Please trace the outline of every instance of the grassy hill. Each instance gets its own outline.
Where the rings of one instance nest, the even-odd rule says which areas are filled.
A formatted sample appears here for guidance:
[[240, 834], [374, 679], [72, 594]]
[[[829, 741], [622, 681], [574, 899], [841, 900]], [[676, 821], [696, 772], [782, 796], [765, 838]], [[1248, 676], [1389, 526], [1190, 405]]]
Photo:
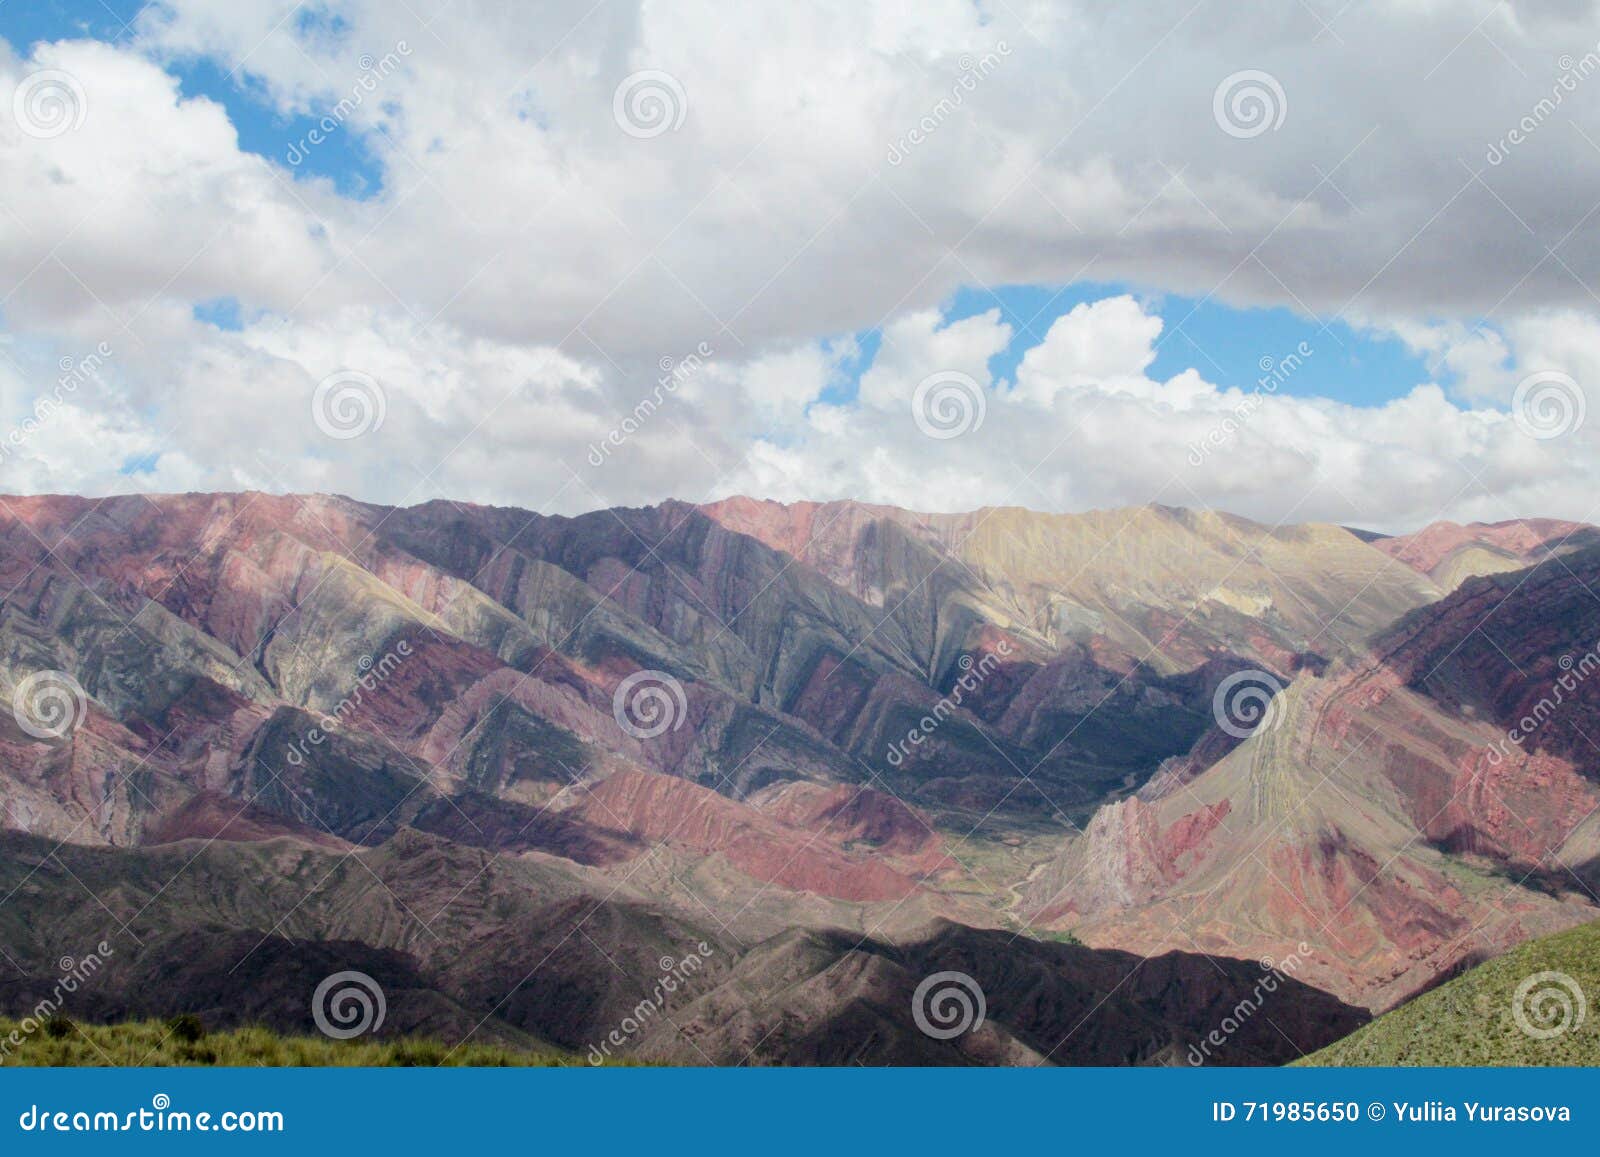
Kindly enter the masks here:
[[[1344, 1039], [1295, 1063], [1328, 1066], [1530, 1066], [1537, 1065], [1590, 1066], [1600, 1064], [1600, 921], [1529, 942], [1385, 1014]], [[1525, 1024], [1535, 1032], [1527, 1031], [1515, 1013], [1520, 1003]]]
[[[490, 1045], [467, 1044], [456, 1049], [437, 1040], [416, 1038], [338, 1041], [326, 1038], [282, 1036], [262, 1027], [251, 1027], [208, 1033], [186, 1017], [170, 1021], [149, 1020], [111, 1025], [80, 1024], [58, 1016], [8, 1054], [0, 1051], [0, 1066], [236, 1066], [253, 1067], [308, 1066], [432, 1067], [441, 1065], [486, 1067], [561, 1066], [587, 1063], [579, 1056], [555, 1052], [528, 1052]], [[18, 1022], [0, 1018], [0, 1041], [18, 1027]]]

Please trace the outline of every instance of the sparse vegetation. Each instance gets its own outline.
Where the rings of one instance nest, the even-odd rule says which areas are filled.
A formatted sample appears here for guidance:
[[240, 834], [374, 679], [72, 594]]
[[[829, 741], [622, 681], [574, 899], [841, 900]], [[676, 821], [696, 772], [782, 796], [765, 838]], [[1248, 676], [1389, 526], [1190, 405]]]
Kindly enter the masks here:
[[[1316, 1066], [1589, 1066], [1600, 1064], [1600, 921], [1532, 941], [1398, 1007], [1344, 1039], [1295, 1063]], [[1563, 1024], [1566, 1028], [1543, 1039], [1525, 1030], [1516, 1017], [1519, 987], [1529, 985], [1522, 1003], [1524, 1020], [1545, 1032]]]
[[[93, 1066], [212, 1066], [267, 1067], [298, 1066], [431, 1067], [440, 1066], [491, 1067], [586, 1065], [583, 1057], [555, 1052], [526, 1052], [497, 1046], [469, 1044], [456, 1048], [445, 1042], [423, 1038], [337, 1041], [318, 1037], [289, 1037], [258, 1026], [207, 1033], [199, 1018], [186, 1014], [167, 1021], [152, 1020], [111, 1025], [87, 1025], [58, 1016], [8, 1053], [0, 1053], [0, 1065], [50, 1067]], [[20, 1027], [17, 1021], [0, 1018], [0, 1040]]]
[[1050, 930], [1036, 930], [1029, 933], [1039, 940], [1064, 944], [1074, 946], [1083, 946], [1083, 941], [1071, 930], [1056, 931]]

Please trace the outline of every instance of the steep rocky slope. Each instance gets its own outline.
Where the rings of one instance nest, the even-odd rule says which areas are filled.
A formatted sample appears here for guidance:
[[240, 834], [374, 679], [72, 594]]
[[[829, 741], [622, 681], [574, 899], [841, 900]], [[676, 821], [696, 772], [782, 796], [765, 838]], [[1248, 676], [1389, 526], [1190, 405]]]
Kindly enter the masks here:
[[[1138, 782], [1207, 733], [1214, 686], [1237, 667], [1256, 663], [1286, 678], [1430, 595], [1428, 585], [1345, 532], [1328, 527], [1273, 531], [1237, 520], [1154, 508], [1074, 519], [1009, 511], [941, 519], [847, 507], [827, 522], [728, 529], [738, 503], [703, 511], [677, 504], [564, 518], [443, 503], [396, 510], [331, 498], [250, 494], [10, 499], [0, 508], [0, 682], [12, 690], [37, 671], [65, 671], [88, 693], [86, 718], [62, 743], [0, 728], [7, 823], [25, 830], [133, 844], [201, 791], [263, 803], [308, 828], [355, 841], [382, 839], [425, 797], [465, 790], [541, 807], [574, 782], [631, 766], [694, 779], [735, 799], [788, 780], [877, 784], [933, 810], [1087, 814], [1108, 792]], [[672, 726], [644, 739], [617, 724], [614, 693], [641, 669], [672, 678]], [[791, 523], [803, 508], [776, 508]]]
[[[925, 514], [848, 502], [783, 504], [734, 498], [704, 508], [717, 521], [796, 557], [854, 594], [899, 615], [908, 603], [944, 636], [969, 629], [974, 617], [1056, 653], [1070, 641], [1088, 644], [1122, 670], [1137, 663], [1169, 675], [1189, 670], [1221, 651], [1280, 670], [1301, 651], [1331, 656], [1359, 649], [1367, 634], [1441, 593], [1428, 579], [1386, 563], [1383, 553], [1347, 529], [1315, 523], [1271, 528], [1223, 513], [1152, 506], [1052, 516], [1018, 508], [987, 508], [959, 515]], [[966, 617], [934, 613], [958, 592]], [[956, 637], [944, 649], [967, 645]]]
[[1248, 740], [1198, 775], [1157, 777], [1138, 797], [1101, 809], [1086, 832], [1029, 884], [1025, 903], [1041, 925], [1073, 927], [1088, 941], [1149, 950], [1182, 945], [1237, 955], [1280, 954], [1306, 943], [1306, 978], [1354, 1003], [1383, 1009], [1470, 961], [1499, 953], [1524, 939], [1593, 918], [1600, 846], [1600, 751], [1584, 738], [1598, 733], [1595, 639], [1600, 636], [1600, 552], [1588, 550], [1514, 574], [1470, 580], [1449, 598], [1411, 614], [1378, 638], [1366, 658], [1338, 663], [1321, 677], [1303, 677], [1274, 701], [1266, 721]]
[[[592, 976], [618, 967], [635, 987], [652, 961], [704, 940], [729, 972], [677, 1028], [635, 1042], [651, 1055], [723, 1061], [1038, 1061], [1090, 1007], [1110, 1017], [1068, 1055], [1101, 1063], [1170, 1061], [1251, 974], [1238, 960], [1295, 955], [1310, 1018], [1292, 1038], [1310, 1048], [1363, 1007], [1381, 1009], [1475, 957], [1590, 916], [1600, 844], [1589, 686], [1566, 692], [1569, 711], [1545, 710], [1539, 681], [1592, 667], [1594, 559], [1570, 552], [1534, 571], [1469, 582], [1449, 597], [1412, 563], [1336, 526], [1268, 528], [1226, 515], [1150, 507], [1068, 516], [1005, 509], [936, 516], [850, 504], [676, 503], [567, 518], [441, 502], [393, 509], [332, 497], [243, 494], [0, 499], [0, 690], [17, 708], [0, 714], [0, 826], [27, 836], [0, 846], [0, 918], [69, 903], [122, 932], [156, 912], [127, 985], [102, 993], [104, 1017], [161, 1015], [192, 998], [218, 1017], [269, 1017], [298, 1032], [297, 988], [275, 989], [292, 956], [383, 971], [401, 994], [395, 1022], [444, 1033], [485, 1015], [489, 1030], [575, 1047], [622, 1011], [625, 992]], [[948, 1045], [906, 1024], [907, 991], [944, 960], [983, 980], [996, 1011], [992, 1032]], [[1222, 726], [1215, 700], [1244, 674], [1283, 690], [1254, 731]], [[56, 945], [15, 923], [14, 981], [32, 986]], [[236, 949], [269, 1002], [230, 1002], [216, 972]], [[1255, 1040], [1237, 1059], [1281, 1060], [1277, 1044]], [[1538, 734], [1494, 746], [1525, 713]], [[1071, 930], [1094, 948], [1050, 943]]]
[[[704, 508], [715, 521], [785, 553], [881, 611], [882, 622], [899, 625], [933, 686], [948, 690], [954, 660], [1008, 645], [1008, 661], [967, 700], [988, 728], [987, 746], [1022, 767], [1065, 811], [1143, 778], [1163, 759], [1185, 754], [1211, 727], [1211, 697], [1220, 682], [1239, 668], [1261, 668], [1287, 680], [1303, 669], [1318, 669], [1332, 657], [1361, 653], [1370, 634], [1442, 593], [1430, 580], [1394, 562], [1351, 531], [1331, 526], [1267, 527], [1228, 515], [1151, 506], [1059, 516], [1001, 507], [957, 515], [924, 514], [851, 502], [782, 504], [734, 498]], [[914, 766], [937, 766], [940, 785], [975, 802], [994, 802], [1014, 781], [966, 731], [951, 728], [910, 760]], [[901, 710], [897, 719], [913, 722], [917, 712]]]

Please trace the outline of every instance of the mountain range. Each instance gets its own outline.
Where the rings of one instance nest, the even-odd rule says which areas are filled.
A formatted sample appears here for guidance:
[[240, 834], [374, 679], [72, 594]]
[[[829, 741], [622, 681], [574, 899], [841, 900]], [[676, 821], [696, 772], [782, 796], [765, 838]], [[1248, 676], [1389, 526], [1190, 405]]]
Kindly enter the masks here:
[[[1206, 1053], [1209, 1063], [1268, 1064], [1298, 1059], [1492, 955], [1600, 916], [1600, 655], [1600, 529], [1552, 520], [1429, 527], [1395, 538], [1329, 525], [1266, 526], [1222, 513], [1151, 506], [1070, 515], [998, 507], [951, 516], [852, 503], [679, 502], [566, 517], [440, 501], [400, 509], [331, 496], [248, 494], [0, 498], [0, 748], [0, 1013], [23, 1014], [93, 945], [114, 949], [71, 1008], [86, 1021], [199, 1013], [211, 1023], [311, 1031], [317, 983], [351, 969], [381, 984], [388, 1010], [380, 1032], [581, 1053], [621, 1034], [621, 1055], [677, 1063], [1179, 1064], [1271, 976], [1278, 993]], [[960, 1034], [929, 1032], [920, 1006], [928, 979], [956, 973], [982, 1008]]]

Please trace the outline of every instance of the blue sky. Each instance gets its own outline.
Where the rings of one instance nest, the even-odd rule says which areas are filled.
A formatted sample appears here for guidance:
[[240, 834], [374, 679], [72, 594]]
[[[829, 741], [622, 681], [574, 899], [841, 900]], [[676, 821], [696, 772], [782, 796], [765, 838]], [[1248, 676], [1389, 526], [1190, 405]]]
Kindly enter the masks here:
[[[960, 289], [941, 308], [947, 320], [954, 321], [996, 310], [1013, 331], [1011, 346], [990, 360], [990, 368], [997, 381], [1011, 381], [1026, 350], [1042, 341], [1051, 324], [1078, 305], [1129, 293], [1164, 321], [1157, 357], [1147, 372], [1154, 380], [1166, 380], [1192, 367], [1213, 384], [1249, 391], [1259, 383], [1264, 356], [1278, 362], [1304, 344], [1315, 353], [1279, 384], [1276, 391], [1291, 396], [1332, 398], [1354, 405], [1374, 405], [1405, 394], [1419, 383], [1433, 381], [1448, 385], [1453, 377], [1443, 366], [1433, 366], [1394, 335], [1335, 322], [1326, 326], [1287, 308], [1237, 309], [1213, 300], [1202, 301], [1127, 284], [1084, 281], [1062, 286], [1022, 285]], [[878, 329], [868, 329], [854, 335], [860, 354], [844, 367], [852, 380], [871, 364], [881, 341]], [[829, 403], [845, 400], [854, 394], [849, 381], [823, 396]]]
[[[179, 80], [184, 97], [205, 97], [223, 106], [238, 135], [241, 149], [266, 157], [292, 171], [298, 180], [320, 177], [332, 180], [342, 195], [362, 200], [378, 195], [382, 187], [382, 171], [367, 141], [351, 127], [341, 125], [314, 148], [296, 152], [295, 143], [303, 141], [319, 121], [317, 115], [283, 116], [247, 72], [232, 75], [208, 58], [180, 58], [166, 61], [167, 70]], [[111, 43], [128, 42], [133, 36], [132, 24], [147, 0], [29, 0], [25, 3], [14, 1], [0, 5], [0, 34], [21, 54], [38, 41], [89, 38]], [[294, 18], [304, 28], [321, 21], [325, 30], [339, 28], [334, 18], [321, 16], [319, 7], [307, 4]]]
[[1157, 358], [1147, 373], [1163, 381], [1191, 367], [1217, 386], [1251, 389], [1261, 376], [1260, 361], [1265, 356], [1279, 361], [1304, 342], [1316, 353], [1279, 387], [1286, 395], [1331, 397], [1360, 406], [1377, 403], [1408, 392], [1415, 384], [1432, 379], [1426, 363], [1396, 338], [1335, 322], [1327, 327], [1285, 308], [1239, 310], [1212, 300], [1203, 302], [1128, 285], [1081, 282], [1064, 287], [1016, 286], [987, 290], [963, 289], [952, 299], [950, 316], [960, 318], [997, 308], [1015, 333], [1011, 347], [990, 364], [997, 377], [1010, 380], [1026, 348], [1041, 341], [1051, 322], [1078, 305], [1122, 293], [1132, 294], [1162, 318], [1164, 325]]

